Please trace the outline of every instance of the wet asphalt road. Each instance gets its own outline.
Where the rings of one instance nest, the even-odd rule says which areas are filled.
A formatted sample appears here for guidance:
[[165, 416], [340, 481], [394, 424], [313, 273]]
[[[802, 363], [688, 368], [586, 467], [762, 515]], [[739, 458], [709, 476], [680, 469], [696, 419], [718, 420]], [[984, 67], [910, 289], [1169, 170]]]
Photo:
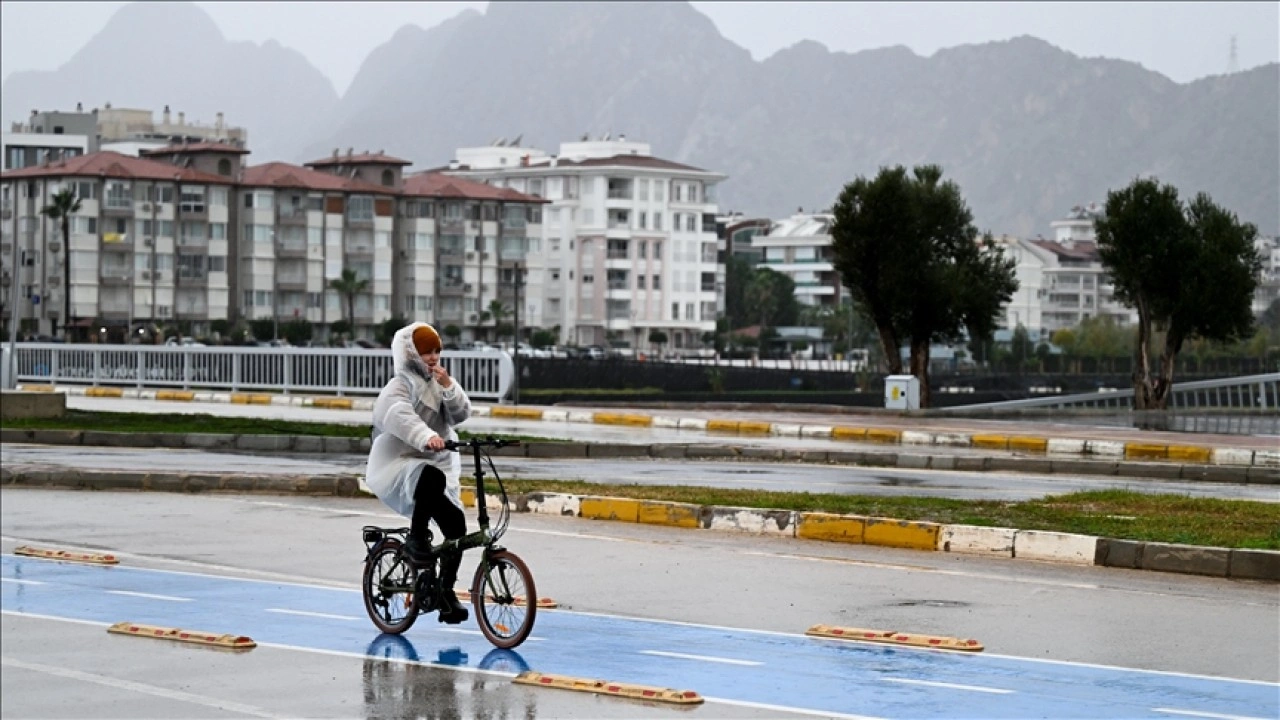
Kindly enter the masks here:
[[[532, 639], [510, 655], [494, 654], [469, 624], [452, 631], [425, 618], [399, 641], [380, 640], [359, 603], [360, 526], [400, 522], [374, 500], [348, 498], [277, 498], [4, 489], [0, 494], [3, 617], [0, 707], [5, 717], [569, 717], [980, 717], [1172, 717], [1167, 711], [1239, 717], [1275, 717], [1280, 709], [1280, 592], [1275, 585], [1092, 567], [1077, 567], [519, 514], [504, 542], [530, 564], [541, 596], [554, 598], [562, 609], [541, 613]], [[696, 689], [710, 699], [690, 711], [509, 683], [510, 675], [524, 668]], [[979, 656], [837, 644], [800, 636], [814, 622], [977, 638], [988, 648]], [[109, 622], [150, 619], [211, 631], [252, 632], [262, 645], [246, 654], [106, 634]], [[115, 552], [123, 566], [111, 570], [9, 556], [18, 543]], [[275, 607], [315, 616], [274, 615], [275, 623], [258, 618]], [[1201, 679], [1194, 674], [1252, 680], [1244, 683]], [[1098, 665], [1161, 671], [1169, 675], [1109, 669]]]

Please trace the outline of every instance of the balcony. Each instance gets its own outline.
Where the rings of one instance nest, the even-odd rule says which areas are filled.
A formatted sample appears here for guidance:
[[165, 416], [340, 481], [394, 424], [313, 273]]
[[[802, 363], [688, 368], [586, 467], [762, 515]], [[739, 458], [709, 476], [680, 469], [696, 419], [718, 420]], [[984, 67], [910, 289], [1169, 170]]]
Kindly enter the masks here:
[[374, 248], [372, 244], [350, 244], [346, 249], [346, 254], [350, 259], [357, 260], [372, 261], [374, 253]]
[[303, 274], [296, 274], [290, 273], [277, 276], [276, 283], [277, 292], [307, 292], [307, 277]]
[[291, 242], [277, 242], [276, 247], [276, 257], [281, 258], [305, 258], [307, 255], [307, 246], [305, 242], [289, 241]]
[[307, 221], [307, 213], [305, 207], [297, 206], [291, 206], [289, 207], [278, 207], [277, 212], [277, 220], [280, 225], [306, 225]]
[[466, 287], [462, 280], [453, 278], [445, 278], [437, 280], [437, 290], [440, 295], [460, 296], [463, 295]]
[[103, 286], [124, 286], [129, 285], [132, 278], [132, 271], [126, 268], [104, 268], [101, 272], [99, 279], [99, 284]]

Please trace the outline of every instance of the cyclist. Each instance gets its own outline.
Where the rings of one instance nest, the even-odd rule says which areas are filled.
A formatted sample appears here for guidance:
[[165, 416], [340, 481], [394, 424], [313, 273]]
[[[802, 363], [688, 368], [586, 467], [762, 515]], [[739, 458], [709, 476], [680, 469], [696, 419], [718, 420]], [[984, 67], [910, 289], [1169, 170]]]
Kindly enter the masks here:
[[[382, 389], [373, 408], [373, 440], [366, 467], [366, 484], [393, 511], [412, 519], [405, 549], [412, 563], [428, 565], [430, 540], [429, 521], [434, 520], [446, 539], [458, 539], [467, 532], [460, 494], [461, 461], [458, 454], [445, 450], [445, 440], [459, 440], [454, 426], [470, 418], [471, 406], [467, 394], [440, 363], [441, 338], [431, 325], [416, 321], [396, 332], [391, 344], [395, 375]], [[462, 553], [441, 556], [440, 569], [443, 592], [439, 621], [456, 625], [469, 617], [454, 591]]]

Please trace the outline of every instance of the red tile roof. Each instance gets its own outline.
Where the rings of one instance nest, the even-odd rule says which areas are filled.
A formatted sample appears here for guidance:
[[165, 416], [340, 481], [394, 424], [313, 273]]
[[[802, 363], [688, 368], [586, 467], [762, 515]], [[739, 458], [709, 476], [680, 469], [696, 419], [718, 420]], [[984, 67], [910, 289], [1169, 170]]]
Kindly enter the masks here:
[[167, 155], [177, 153], [216, 152], [245, 155], [251, 153], [247, 149], [227, 143], [206, 141], [197, 143], [173, 144], [158, 148], [140, 150], [140, 155], [144, 156], [161, 155]]
[[312, 190], [350, 192], [389, 195], [400, 195], [399, 191], [393, 188], [379, 185], [358, 179], [346, 178], [330, 173], [281, 162], [271, 162], [245, 168], [239, 182], [243, 186], [289, 188]]
[[176, 180], [185, 182], [217, 184], [235, 184], [233, 179], [185, 168], [180, 168], [163, 162], [126, 155], [112, 151], [102, 151], [59, 160], [50, 164], [0, 172], [0, 180], [67, 177], [107, 177], [117, 179], [168, 181]]
[[380, 151], [376, 153], [366, 153], [350, 155], [340, 154], [306, 163], [307, 167], [315, 167], [337, 165], [383, 164], [409, 166], [412, 162], [384, 154]]
[[509, 188], [497, 188], [484, 183], [436, 172], [427, 172], [407, 176], [404, 181], [404, 194], [418, 197], [449, 198], [480, 200], [496, 200], [527, 203], [545, 203], [550, 202], [539, 197], [522, 193]]
[[1096, 244], [1091, 242], [1076, 242], [1071, 248], [1059, 242], [1045, 240], [1030, 240], [1031, 243], [1054, 254], [1063, 259], [1089, 262], [1100, 261], [1100, 255]]

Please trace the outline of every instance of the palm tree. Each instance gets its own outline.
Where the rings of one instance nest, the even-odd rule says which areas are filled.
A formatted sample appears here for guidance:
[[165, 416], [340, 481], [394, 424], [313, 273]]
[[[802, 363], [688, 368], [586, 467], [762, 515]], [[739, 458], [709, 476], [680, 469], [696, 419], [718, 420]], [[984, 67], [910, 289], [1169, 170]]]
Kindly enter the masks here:
[[494, 327], [495, 341], [500, 342], [501, 338], [498, 328], [507, 316], [511, 315], [513, 311], [506, 308], [504, 304], [499, 300], [494, 300], [490, 301], [487, 311], [483, 314], [494, 321]]
[[359, 278], [354, 270], [343, 268], [341, 277], [330, 281], [329, 287], [342, 295], [346, 301], [346, 320], [354, 332], [354, 301], [356, 295], [365, 291], [369, 285], [369, 280]]
[[72, 188], [66, 187], [54, 194], [50, 199], [50, 203], [41, 209], [41, 214], [53, 221], [59, 221], [63, 243], [63, 267], [64, 283], [63, 294], [64, 306], [62, 319], [63, 327], [63, 340], [67, 340], [67, 329], [70, 324], [70, 300], [71, 294], [69, 257], [70, 253], [69, 245], [70, 223], [71, 216], [80, 210], [81, 202]]

